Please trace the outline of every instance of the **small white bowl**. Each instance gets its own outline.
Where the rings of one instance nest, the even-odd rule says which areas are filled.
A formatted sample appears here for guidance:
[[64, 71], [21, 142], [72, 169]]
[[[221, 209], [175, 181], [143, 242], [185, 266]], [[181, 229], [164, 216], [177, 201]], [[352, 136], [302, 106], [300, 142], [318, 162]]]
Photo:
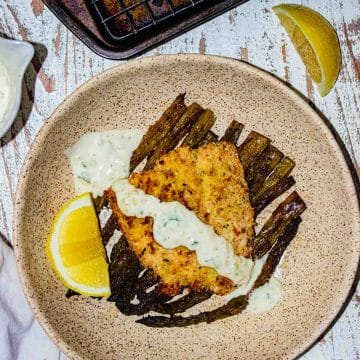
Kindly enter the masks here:
[[0, 61], [4, 66], [8, 73], [11, 88], [10, 101], [7, 111], [3, 119], [0, 119], [0, 139], [6, 133], [14, 121], [18, 113], [21, 101], [22, 87], [22, 82], [25, 71], [31, 60], [34, 54], [34, 48], [30, 43], [21, 41], [2, 38], [0, 36]]

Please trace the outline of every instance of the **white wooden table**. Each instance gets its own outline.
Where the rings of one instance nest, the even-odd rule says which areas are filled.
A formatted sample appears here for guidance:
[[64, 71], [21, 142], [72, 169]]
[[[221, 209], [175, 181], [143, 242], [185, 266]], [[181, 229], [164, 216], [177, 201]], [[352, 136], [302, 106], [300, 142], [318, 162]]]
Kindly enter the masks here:
[[[314, 103], [330, 120], [344, 141], [359, 174], [360, 170], [360, 0], [297, 1], [293, 0], [289, 2], [301, 3], [321, 12], [334, 26], [338, 33], [343, 55], [343, 65], [337, 84], [331, 93], [324, 99], [319, 96], [289, 40], [270, 8], [280, 1], [266, 0], [250, 0], [249, 2], [231, 11], [144, 55], [185, 52], [215, 54], [237, 58], [249, 62], [274, 74], [290, 83]], [[11, 242], [11, 228], [14, 196], [18, 177], [22, 164], [31, 144], [40, 128], [60, 102], [80, 85], [105, 69], [118, 65], [118, 62], [103, 59], [90, 51], [55, 18], [40, 0], [0, 0], [0, 32], [12, 38], [27, 40], [35, 44], [36, 55], [26, 74], [21, 110], [11, 131], [1, 140], [0, 155], [0, 233]], [[342, 316], [333, 328], [303, 359], [322, 359], [343, 360], [360, 359], [360, 288]], [[66, 359], [60, 352], [54, 357]]]

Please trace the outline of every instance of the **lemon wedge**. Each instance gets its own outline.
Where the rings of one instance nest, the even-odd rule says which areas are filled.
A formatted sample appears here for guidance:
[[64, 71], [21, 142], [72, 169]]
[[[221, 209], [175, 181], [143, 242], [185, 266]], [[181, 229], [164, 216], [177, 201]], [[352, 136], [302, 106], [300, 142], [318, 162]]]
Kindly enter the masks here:
[[97, 217], [95, 211], [90, 193], [85, 193], [76, 197], [63, 206], [55, 217], [46, 246], [46, 251], [51, 265], [63, 283], [69, 288], [81, 294], [91, 296], [102, 297], [110, 295], [110, 286], [108, 268], [105, 251], [103, 246]]
[[273, 10], [278, 17], [282, 25], [285, 29], [306, 67], [311, 77], [318, 87], [320, 94], [323, 96], [327, 95], [336, 82], [340, 70], [341, 60], [341, 54], [339, 42], [336, 32], [329, 22], [320, 14], [309, 8], [304, 6], [292, 4], [284, 4], [273, 7]]

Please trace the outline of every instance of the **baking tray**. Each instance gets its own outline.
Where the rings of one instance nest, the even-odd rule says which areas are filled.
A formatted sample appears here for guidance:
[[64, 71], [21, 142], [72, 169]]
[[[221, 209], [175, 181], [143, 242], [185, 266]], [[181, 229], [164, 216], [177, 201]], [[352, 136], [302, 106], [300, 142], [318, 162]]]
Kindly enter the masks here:
[[[175, 37], [223, 13], [228, 10], [248, 1], [249, 0], [188, 0], [184, 6], [172, 6], [175, 0], [156, 0], [163, 4], [169, 4], [170, 10], [169, 14], [156, 15], [153, 5], [154, 0], [135, 0], [132, 5], [127, 6], [124, 0], [106, 0], [117, 2], [119, 7], [114, 13], [106, 13], [106, 9], [100, 0], [43, 0], [49, 9], [57, 16], [59, 20], [94, 52], [103, 57], [116, 60], [126, 59], [138, 55]], [[136, 23], [136, 19], [133, 14], [136, 8], [144, 5], [150, 13], [150, 21]], [[130, 27], [124, 30], [117, 22], [119, 18], [126, 18], [123, 23], [127, 22]]]

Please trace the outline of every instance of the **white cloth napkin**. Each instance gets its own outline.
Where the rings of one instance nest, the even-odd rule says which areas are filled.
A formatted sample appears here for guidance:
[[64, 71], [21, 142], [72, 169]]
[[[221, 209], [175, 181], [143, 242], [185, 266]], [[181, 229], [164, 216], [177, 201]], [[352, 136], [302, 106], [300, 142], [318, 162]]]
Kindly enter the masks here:
[[38, 323], [25, 299], [20, 283], [16, 267], [15, 257], [12, 249], [3, 242], [0, 237], [0, 360], [58, 360], [60, 353], [58, 349], [48, 337]]

